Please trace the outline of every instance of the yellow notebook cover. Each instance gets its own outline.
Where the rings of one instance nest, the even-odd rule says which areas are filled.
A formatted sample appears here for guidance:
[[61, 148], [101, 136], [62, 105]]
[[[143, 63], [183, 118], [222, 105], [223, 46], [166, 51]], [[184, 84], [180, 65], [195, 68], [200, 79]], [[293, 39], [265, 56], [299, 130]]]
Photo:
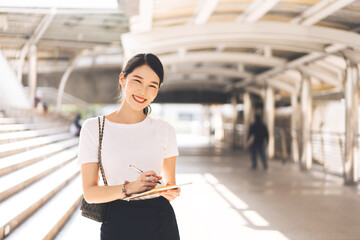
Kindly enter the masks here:
[[182, 186], [192, 184], [191, 182], [187, 183], [174, 185], [170, 185], [154, 188], [152, 189], [141, 193], [133, 194], [130, 196], [123, 199], [128, 201], [134, 198], [141, 197], [147, 195], [154, 194], [161, 191], [177, 188]]

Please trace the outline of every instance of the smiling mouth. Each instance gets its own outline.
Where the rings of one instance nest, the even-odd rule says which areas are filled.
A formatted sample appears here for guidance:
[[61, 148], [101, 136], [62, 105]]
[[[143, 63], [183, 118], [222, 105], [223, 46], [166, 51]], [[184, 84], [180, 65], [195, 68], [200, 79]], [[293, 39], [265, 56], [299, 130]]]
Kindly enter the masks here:
[[139, 103], [143, 103], [147, 100], [146, 99], [133, 95], [134, 100]]

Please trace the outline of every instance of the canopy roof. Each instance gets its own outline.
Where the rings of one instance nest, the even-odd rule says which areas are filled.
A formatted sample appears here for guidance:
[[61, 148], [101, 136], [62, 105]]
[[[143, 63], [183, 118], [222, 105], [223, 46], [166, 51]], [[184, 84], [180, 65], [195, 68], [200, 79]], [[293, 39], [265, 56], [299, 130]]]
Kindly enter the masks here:
[[311, 78], [314, 95], [338, 96], [342, 94], [344, 74], [347, 63], [360, 63], [360, 0], [176, 0], [118, 0], [118, 9], [89, 9], [85, 8], [71, 9], [59, 8], [55, 9], [37, 8], [0, 7], [0, 46], [6, 56], [16, 70], [28, 51], [29, 45], [36, 44], [38, 48], [39, 72], [63, 71], [76, 59], [78, 68], [103, 67], [118, 67], [134, 54], [141, 52], [153, 52], [160, 57], [166, 68], [166, 77], [163, 92], [171, 93], [182, 92], [201, 92], [228, 95], [235, 92], [248, 91], [262, 96], [264, 86], [272, 86], [282, 99], [299, 90], [300, 83], [302, 76]]

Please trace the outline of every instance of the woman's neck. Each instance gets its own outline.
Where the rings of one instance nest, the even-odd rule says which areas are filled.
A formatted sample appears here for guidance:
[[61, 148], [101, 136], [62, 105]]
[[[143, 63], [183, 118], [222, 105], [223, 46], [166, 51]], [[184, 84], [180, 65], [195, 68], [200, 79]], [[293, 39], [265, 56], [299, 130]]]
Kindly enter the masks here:
[[140, 113], [139, 111], [135, 111], [130, 107], [125, 104], [123, 104], [118, 110], [106, 116], [107, 119], [113, 122], [128, 124], [132, 124], [137, 123], [143, 121], [146, 117], [142, 110]]

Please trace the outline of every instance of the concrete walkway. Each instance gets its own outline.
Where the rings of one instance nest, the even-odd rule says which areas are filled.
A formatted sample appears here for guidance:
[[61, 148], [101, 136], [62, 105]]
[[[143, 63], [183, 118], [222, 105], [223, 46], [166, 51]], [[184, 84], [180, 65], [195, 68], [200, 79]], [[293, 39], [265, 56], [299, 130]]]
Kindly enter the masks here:
[[[342, 178], [325, 174], [316, 170], [306, 173], [300, 171], [297, 164], [289, 163], [283, 164], [279, 161], [270, 161], [268, 170], [264, 171], [261, 167], [256, 170], [250, 170], [250, 158], [248, 153], [239, 150], [233, 151], [220, 146], [214, 147], [181, 148], [177, 166], [177, 182], [182, 183], [192, 181], [192, 185], [183, 187], [181, 197], [172, 202], [177, 217], [182, 240], [212, 239], [217, 240], [246, 240], [250, 239], [269, 240], [353, 240], [360, 239], [360, 196], [357, 188], [344, 186]], [[99, 239], [99, 225], [80, 216], [78, 210], [56, 239]]]

